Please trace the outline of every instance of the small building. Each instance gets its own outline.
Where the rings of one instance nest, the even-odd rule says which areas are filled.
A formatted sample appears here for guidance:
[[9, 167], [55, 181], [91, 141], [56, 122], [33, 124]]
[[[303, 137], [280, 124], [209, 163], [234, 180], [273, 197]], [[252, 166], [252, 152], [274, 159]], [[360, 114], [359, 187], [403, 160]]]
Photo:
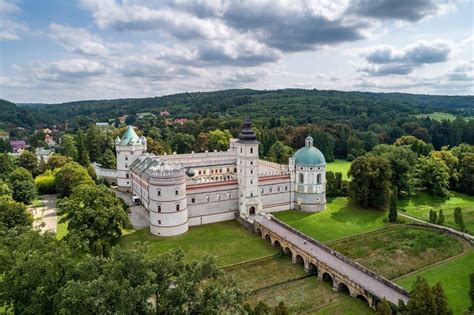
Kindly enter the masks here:
[[137, 117], [140, 119], [143, 119], [145, 117], [155, 117], [155, 115], [153, 113], [149, 112], [145, 112], [141, 113], [137, 113]]
[[44, 139], [45, 143], [49, 146], [47, 147], [55, 147], [56, 145], [56, 143], [54, 139], [51, 135], [47, 134], [46, 134]]
[[96, 126], [99, 127], [110, 127], [110, 124], [107, 122], [96, 122]]
[[13, 140], [9, 142], [12, 147], [13, 154], [14, 153], [21, 153], [26, 149], [30, 147], [26, 142], [25, 140]]
[[0, 131], [0, 139], [7, 140], [9, 139], [9, 132], [5, 131]]
[[46, 162], [49, 158], [55, 151], [54, 149], [47, 149], [43, 147], [37, 147], [35, 151], [36, 156], [39, 161], [43, 161]]
[[48, 128], [44, 128], [43, 130], [42, 128], [43, 133], [48, 135], [52, 133], [52, 130]]
[[188, 119], [186, 118], [177, 118], [174, 120], [174, 124], [177, 124], [182, 125], [188, 122]]
[[170, 116], [170, 113], [167, 111], [161, 111], [160, 113], [160, 117], [161, 116], [167, 117], [165, 116]]

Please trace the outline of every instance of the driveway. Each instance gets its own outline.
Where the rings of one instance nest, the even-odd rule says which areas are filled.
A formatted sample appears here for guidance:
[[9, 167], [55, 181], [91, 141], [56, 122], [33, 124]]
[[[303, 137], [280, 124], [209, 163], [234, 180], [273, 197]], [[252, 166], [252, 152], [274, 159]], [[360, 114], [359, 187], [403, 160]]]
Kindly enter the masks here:
[[118, 198], [122, 199], [126, 203], [129, 208], [129, 212], [128, 215], [131, 223], [134, 229], [137, 230], [143, 229], [149, 227], [150, 223], [149, 218], [149, 213], [143, 205], [136, 205], [132, 202], [130, 193], [123, 192], [116, 189], [112, 189]]

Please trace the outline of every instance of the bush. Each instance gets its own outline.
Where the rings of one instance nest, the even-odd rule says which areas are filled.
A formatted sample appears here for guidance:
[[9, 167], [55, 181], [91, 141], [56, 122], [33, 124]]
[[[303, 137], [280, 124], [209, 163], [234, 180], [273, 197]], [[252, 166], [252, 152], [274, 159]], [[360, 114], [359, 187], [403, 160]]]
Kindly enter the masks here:
[[37, 190], [39, 194], [52, 194], [56, 193], [55, 181], [55, 177], [52, 171], [51, 170], [47, 170], [42, 174], [36, 177], [35, 179], [35, 183]]

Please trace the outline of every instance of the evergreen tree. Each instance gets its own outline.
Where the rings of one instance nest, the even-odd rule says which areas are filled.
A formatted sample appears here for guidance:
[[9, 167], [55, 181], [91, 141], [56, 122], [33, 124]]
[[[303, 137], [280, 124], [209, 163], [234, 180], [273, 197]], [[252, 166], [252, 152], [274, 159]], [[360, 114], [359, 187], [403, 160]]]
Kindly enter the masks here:
[[430, 212], [429, 216], [430, 220], [430, 222], [436, 224], [437, 220], [437, 214], [435, 210], [431, 209]]
[[116, 168], [116, 157], [114, 153], [113, 153], [111, 149], [107, 148], [103, 154], [100, 159], [100, 164], [101, 162], [102, 167], [107, 168], [113, 169]]
[[410, 295], [410, 299], [407, 304], [408, 314], [436, 314], [436, 307], [435, 300], [430, 287], [427, 282], [424, 278], [418, 277], [414, 284], [413, 289]]
[[29, 151], [25, 151], [19, 156], [18, 161], [18, 166], [22, 167], [30, 171], [30, 173], [35, 177], [38, 173], [39, 168], [38, 161], [35, 154]]
[[88, 149], [86, 143], [86, 139], [84, 134], [81, 130], [77, 133], [76, 144], [77, 142], [78, 156], [77, 162], [82, 165], [86, 166], [90, 164], [90, 161]]
[[443, 210], [440, 209], [439, 212], [438, 217], [437, 224], [442, 225], [444, 224], [445, 218], [443, 211]]
[[273, 309], [273, 315], [289, 315], [290, 313], [288, 309], [283, 301], [280, 301], [278, 305]]
[[398, 198], [398, 191], [396, 187], [395, 187], [392, 192], [391, 196], [389, 213], [388, 218], [390, 223], [395, 223], [397, 222], [398, 210], [397, 212]]
[[448, 304], [447, 297], [441, 284], [441, 283], [437, 282], [432, 288], [432, 293], [433, 295], [436, 312], [436, 314], [441, 315], [445, 315], [452, 314], [452, 313], [448, 308]]
[[66, 134], [61, 138], [60, 149], [60, 153], [63, 155], [71, 157], [73, 160], [77, 161], [78, 157], [78, 150], [76, 146], [76, 141], [75, 141], [73, 136], [68, 134]]
[[464, 231], [465, 227], [465, 223], [464, 222], [462, 210], [460, 207], [456, 207], [454, 210], [454, 217], [456, 225], [460, 228], [461, 231]]
[[470, 282], [469, 295], [471, 302], [470, 310], [473, 311], [474, 311], [474, 273], [471, 273], [470, 276]]
[[4, 179], [8, 179], [9, 174], [14, 171], [15, 167], [11, 157], [8, 155], [9, 154], [5, 152], [1, 155], [0, 160], [0, 178]]
[[102, 152], [100, 151], [101, 147], [99, 139], [100, 138], [99, 131], [95, 124], [92, 124], [88, 129], [86, 134], [85, 141], [86, 147], [89, 154], [89, 157], [90, 161], [94, 162], [98, 162], [99, 157]]

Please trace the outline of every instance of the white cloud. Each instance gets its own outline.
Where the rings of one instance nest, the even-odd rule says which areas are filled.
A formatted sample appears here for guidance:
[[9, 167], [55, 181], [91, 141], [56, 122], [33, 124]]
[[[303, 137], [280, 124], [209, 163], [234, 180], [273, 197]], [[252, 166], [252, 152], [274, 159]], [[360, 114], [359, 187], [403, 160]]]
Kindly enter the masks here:
[[48, 28], [50, 36], [57, 41], [68, 51], [82, 55], [95, 55], [102, 56], [106, 55], [110, 52], [102, 40], [102, 39], [83, 28], [75, 28], [54, 23], [51, 23]]

